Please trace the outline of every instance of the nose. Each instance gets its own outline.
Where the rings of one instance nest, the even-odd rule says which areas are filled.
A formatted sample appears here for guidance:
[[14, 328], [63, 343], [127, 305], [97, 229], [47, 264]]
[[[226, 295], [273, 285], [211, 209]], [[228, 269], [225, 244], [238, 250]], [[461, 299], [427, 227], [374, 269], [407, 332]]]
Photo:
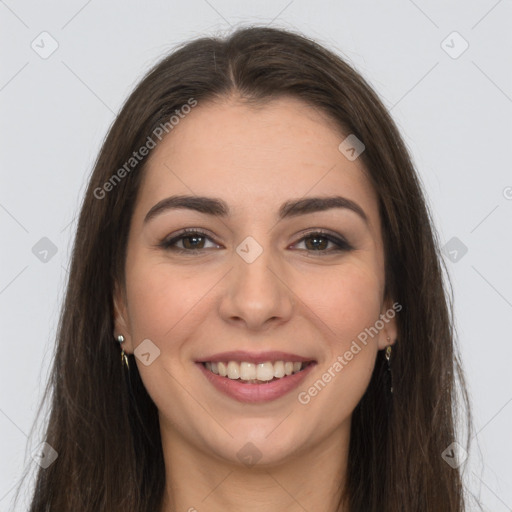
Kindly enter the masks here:
[[272, 256], [270, 249], [265, 249], [253, 262], [247, 262], [235, 252], [233, 256], [233, 267], [226, 277], [224, 284], [219, 310], [220, 315], [226, 322], [242, 326], [247, 329], [255, 331], [265, 329], [270, 326], [287, 322], [291, 317], [295, 301], [293, 299], [293, 284], [288, 282], [286, 270], [278, 259]]

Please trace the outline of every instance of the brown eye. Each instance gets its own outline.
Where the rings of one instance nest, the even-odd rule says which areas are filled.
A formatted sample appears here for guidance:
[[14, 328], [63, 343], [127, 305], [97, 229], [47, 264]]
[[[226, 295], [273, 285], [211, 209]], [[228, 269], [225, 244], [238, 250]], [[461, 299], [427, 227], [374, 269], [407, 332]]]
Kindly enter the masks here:
[[[167, 250], [186, 253], [192, 253], [206, 249], [205, 244], [207, 240], [213, 242], [213, 240], [203, 232], [198, 230], [184, 230], [178, 235], [170, 239], [163, 240], [159, 245], [161, 247]], [[178, 242], [182, 244], [182, 247], [178, 246]], [[217, 244], [213, 243], [216, 247]]]
[[[348, 251], [352, 249], [352, 248], [345, 240], [320, 231], [310, 233], [301, 239], [298, 243], [305, 241], [305, 247], [308, 252], [315, 252], [319, 254], [329, 254], [333, 252]], [[334, 249], [326, 250], [329, 245], [329, 243], [334, 245]]]
[[202, 249], [204, 245], [205, 237], [201, 235], [188, 235], [186, 236], [182, 236], [179, 241], [182, 241], [184, 248], [190, 250], [198, 249]]

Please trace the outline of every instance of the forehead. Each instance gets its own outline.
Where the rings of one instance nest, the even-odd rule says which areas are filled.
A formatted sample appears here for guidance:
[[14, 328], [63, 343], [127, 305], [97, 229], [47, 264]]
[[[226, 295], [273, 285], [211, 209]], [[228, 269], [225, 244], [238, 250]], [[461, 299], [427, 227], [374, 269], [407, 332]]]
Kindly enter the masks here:
[[291, 98], [279, 98], [258, 106], [248, 105], [233, 99], [217, 102], [200, 103], [173, 128], [172, 132], [155, 148], [150, 156], [139, 196], [139, 206], [146, 211], [157, 202], [171, 195], [179, 193], [223, 198], [229, 205], [233, 214], [248, 217], [274, 215], [280, 205], [287, 200], [310, 196], [341, 195], [359, 203], [366, 213], [374, 230], [379, 223], [376, 193], [366, 177], [361, 159], [350, 161], [337, 149], [345, 136], [333, 121], [316, 109], [297, 99]]

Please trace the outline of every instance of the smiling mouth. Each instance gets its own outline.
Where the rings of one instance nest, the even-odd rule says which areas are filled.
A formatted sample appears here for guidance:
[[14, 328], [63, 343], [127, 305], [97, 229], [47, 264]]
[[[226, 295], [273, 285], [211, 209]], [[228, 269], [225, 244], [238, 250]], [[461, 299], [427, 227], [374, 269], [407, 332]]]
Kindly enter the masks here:
[[221, 377], [249, 384], [260, 384], [267, 383], [279, 380], [303, 371], [305, 368], [314, 363], [314, 361], [301, 362], [285, 361], [277, 361], [273, 362], [269, 361], [262, 363], [253, 363], [242, 361], [228, 361], [226, 362], [202, 362], [201, 364], [210, 372]]

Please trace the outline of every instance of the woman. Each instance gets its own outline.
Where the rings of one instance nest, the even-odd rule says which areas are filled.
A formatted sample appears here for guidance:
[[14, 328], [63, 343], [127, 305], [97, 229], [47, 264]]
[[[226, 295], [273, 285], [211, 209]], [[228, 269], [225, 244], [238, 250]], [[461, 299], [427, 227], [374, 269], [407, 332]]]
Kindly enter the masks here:
[[101, 150], [82, 205], [51, 380], [52, 404], [45, 440], [58, 456], [49, 466], [39, 471], [30, 511], [259, 511], [463, 511], [465, 499], [459, 464], [448, 460], [462, 443], [456, 436], [456, 384], [458, 375], [465, 406], [467, 401], [443, 279], [437, 239], [415, 170], [396, 127], [377, 96], [356, 71], [334, 54], [300, 35], [269, 28], [240, 29], [226, 39], [204, 38], [188, 43], [157, 64], [135, 89], [113, 124]]

